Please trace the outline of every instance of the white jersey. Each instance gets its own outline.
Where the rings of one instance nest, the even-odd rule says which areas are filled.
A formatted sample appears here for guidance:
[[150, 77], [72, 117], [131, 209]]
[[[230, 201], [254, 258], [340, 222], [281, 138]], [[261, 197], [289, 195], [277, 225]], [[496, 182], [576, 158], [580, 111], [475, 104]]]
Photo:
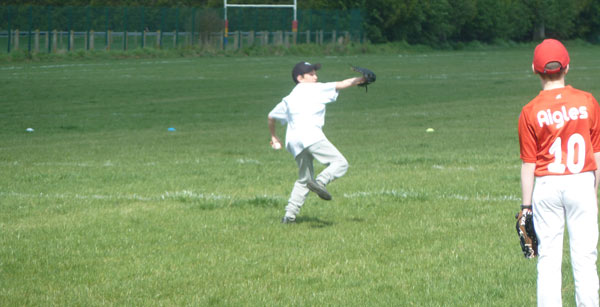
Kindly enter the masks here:
[[326, 138], [322, 130], [325, 119], [326, 104], [333, 102], [337, 99], [339, 93], [336, 89], [336, 82], [330, 82], [328, 83], [298, 83], [289, 95], [283, 98], [281, 102], [269, 113], [269, 117], [277, 120], [282, 124], [287, 124], [286, 136], [285, 141], [286, 145], [286, 149], [296, 157], [299, 154], [306, 148], [313, 144]]

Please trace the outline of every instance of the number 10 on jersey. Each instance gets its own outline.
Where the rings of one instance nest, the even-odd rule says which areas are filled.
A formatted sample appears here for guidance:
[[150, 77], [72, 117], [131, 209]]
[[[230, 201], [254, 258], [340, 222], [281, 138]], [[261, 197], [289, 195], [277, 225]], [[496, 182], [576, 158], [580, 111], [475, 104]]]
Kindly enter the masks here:
[[582, 135], [575, 133], [568, 138], [567, 145], [567, 149], [566, 166], [563, 162], [562, 155], [563, 155], [562, 146], [562, 141], [561, 136], [557, 138], [549, 149], [549, 153], [554, 156], [554, 161], [548, 165], [548, 171], [554, 173], [563, 174], [567, 168], [571, 173], [576, 174], [581, 172], [584, 167], [585, 161], [585, 141]]

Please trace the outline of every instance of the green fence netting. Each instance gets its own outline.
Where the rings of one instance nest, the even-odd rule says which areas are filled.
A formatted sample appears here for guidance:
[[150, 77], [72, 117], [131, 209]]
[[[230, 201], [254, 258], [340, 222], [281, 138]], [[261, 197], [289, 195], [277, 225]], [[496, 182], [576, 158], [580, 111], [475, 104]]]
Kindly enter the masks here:
[[158, 48], [178, 48], [196, 46], [211, 46], [215, 48], [237, 48], [243, 45], [254, 44], [339, 43], [364, 40], [363, 17], [361, 10], [297, 10], [298, 27], [297, 32], [292, 32], [293, 11], [289, 9], [275, 8], [228, 8], [228, 26], [226, 32], [223, 9], [192, 7], [160, 8], [162, 7], [86, 7], [64, 6], [0, 6], [0, 51], [26, 50], [32, 52], [66, 52], [76, 50], [132, 49], [149, 47]]

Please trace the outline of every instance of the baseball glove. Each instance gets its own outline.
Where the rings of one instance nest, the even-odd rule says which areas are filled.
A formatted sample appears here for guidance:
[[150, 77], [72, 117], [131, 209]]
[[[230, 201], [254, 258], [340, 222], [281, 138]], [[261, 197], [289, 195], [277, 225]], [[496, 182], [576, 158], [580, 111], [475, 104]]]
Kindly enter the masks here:
[[359, 67], [351, 65], [351, 69], [357, 72], [362, 74], [365, 81], [357, 86], [364, 86], [367, 92], [368, 90], [368, 85], [375, 82], [376, 80], [376, 76], [374, 72], [366, 68]]
[[516, 214], [515, 218], [517, 219], [516, 226], [516, 230], [519, 236], [521, 246], [523, 253], [526, 258], [533, 258], [537, 256], [538, 252], [538, 240], [534, 229], [533, 220], [533, 213], [530, 207], [522, 207], [521, 211]]

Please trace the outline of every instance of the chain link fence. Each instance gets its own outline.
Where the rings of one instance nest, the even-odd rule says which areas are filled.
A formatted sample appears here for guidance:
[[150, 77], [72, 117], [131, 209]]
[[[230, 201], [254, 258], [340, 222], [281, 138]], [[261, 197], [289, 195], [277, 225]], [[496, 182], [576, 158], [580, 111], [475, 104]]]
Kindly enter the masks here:
[[271, 8], [228, 8], [228, 29], [225, 28], [223, 9], [188, 7], [165, 8], [149, 7], [93, 7], [57, 6], [0, 6], [0, 52], [10, 52], [16, 50], [53, 53], [68, 52], [79, 50], [129, 50], [139, 48], [197, 48], [236, 49], [251, 45], [288, 45], [309, 43], [322, 44], [345, 44], [351, 42], [363, 42], [365, 38], [363, 27], [363, 13], [359, 10], [298, 10], [298, 31], [292, 31], [293, 13], [291, 9]]

